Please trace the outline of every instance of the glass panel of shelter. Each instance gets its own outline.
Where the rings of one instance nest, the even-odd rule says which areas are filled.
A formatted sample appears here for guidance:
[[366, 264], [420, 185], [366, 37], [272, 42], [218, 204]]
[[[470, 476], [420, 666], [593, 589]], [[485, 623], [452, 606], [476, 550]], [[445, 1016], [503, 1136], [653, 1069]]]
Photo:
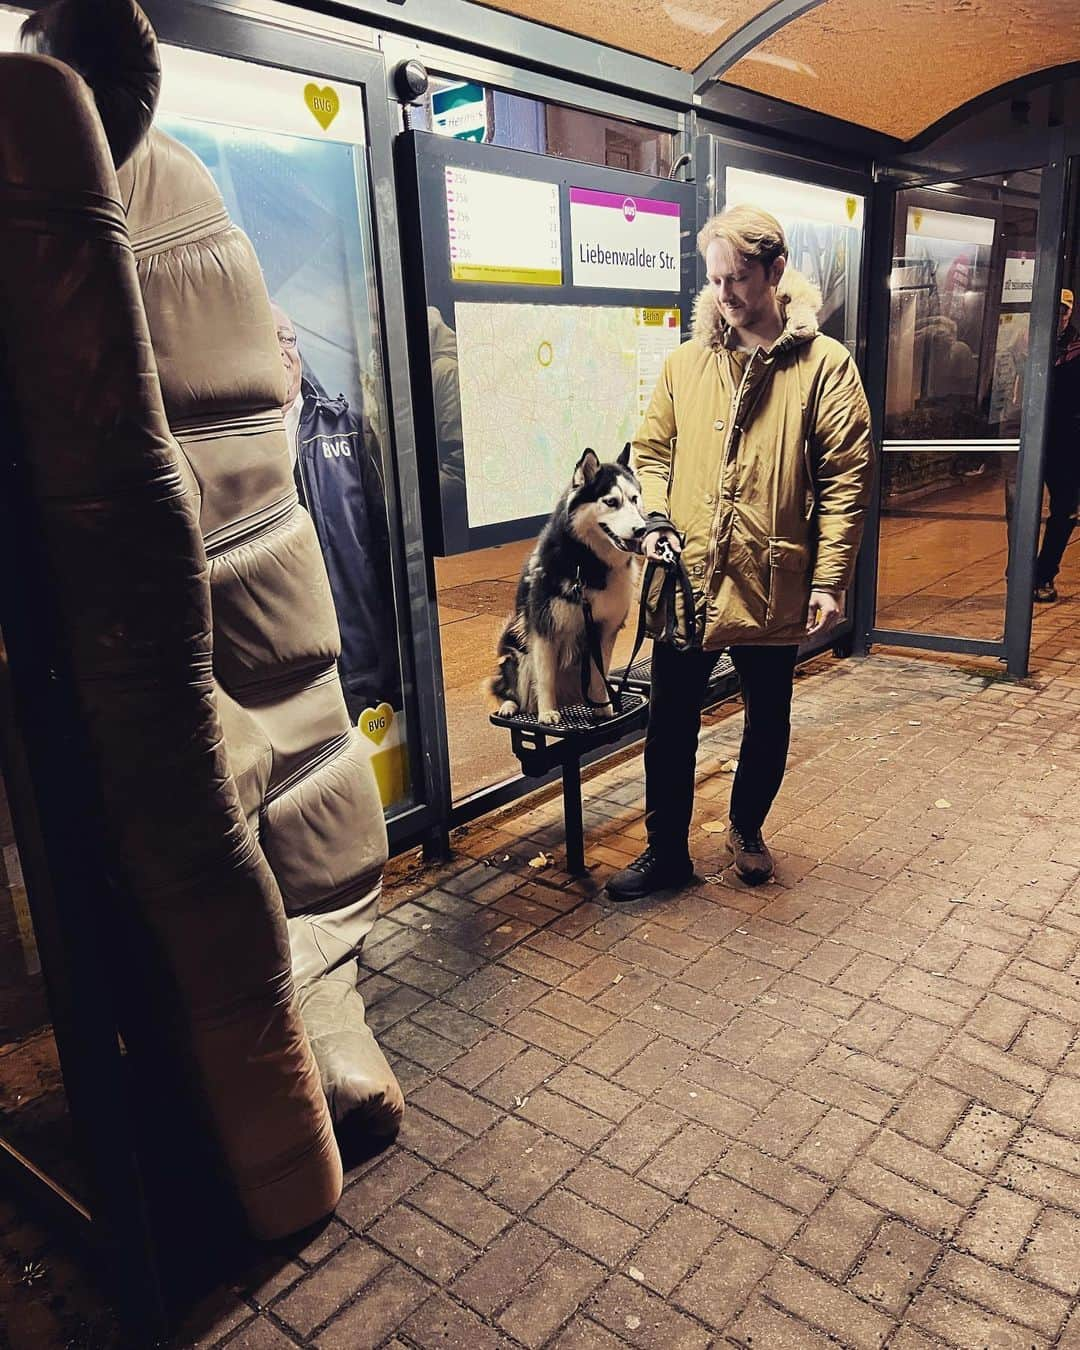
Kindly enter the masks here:
[[[521, 774], [504, 730], [489, 724], [490, 701], [482, 686], [493, 672], [496, 641], [513, 606], [518, 577], [535, 539], [434, 559], [453, 800], [457, 803]], [[436, 76], [422, 103], [406, 109], [409, 128], [438, 131], [464, 139], [666, 177], [674, 158], [673, 133], [540, 100]], [[615, 670], [625, 663], [634, 642], [630, 627], [620, 634], [612, 660]]]
[[1038, 219], [1039, 172], [1035, 171], [933, 188], [903, 189], [897, 195], [890, 305], [876, 625], [879, 630], [998, 641], [1004, 634], [1010, 516], [1015, 490]]

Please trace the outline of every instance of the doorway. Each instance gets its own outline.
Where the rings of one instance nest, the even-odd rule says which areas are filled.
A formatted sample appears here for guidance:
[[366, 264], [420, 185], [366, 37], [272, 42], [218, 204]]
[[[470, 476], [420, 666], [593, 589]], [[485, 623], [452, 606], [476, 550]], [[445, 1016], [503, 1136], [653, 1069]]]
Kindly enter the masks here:
[[1052, 333], [1056, 321], [1062, 177], [1057, 165], [891, 188], [877, 197], [883, 238], [875, 251], [875, 319], [873, 395], [880, 401], [881, 454], [876, 518], [868, 530], [864, 576], [868, 576], [869, 638], [876, 643], [999, 657], [1013, 675], [1026, 675], [1031, 632], [1033, 577], [1040, 517], [1042, 459], [1050, 385]]

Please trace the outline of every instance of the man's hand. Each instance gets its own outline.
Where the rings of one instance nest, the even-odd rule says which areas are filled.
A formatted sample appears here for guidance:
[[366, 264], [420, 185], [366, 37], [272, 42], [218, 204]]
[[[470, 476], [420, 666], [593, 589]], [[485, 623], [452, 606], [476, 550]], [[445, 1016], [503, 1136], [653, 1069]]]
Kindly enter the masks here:
[[672, 529], [659, 529], [651, 532], [645, 536], [642, 546], [643, 553], [646, 559], [655, 560], [665, 563], [670, 563], [678, 557], [682, 550], [682, 546], [678, 534]]
[[814, 590], [810, 593], [806, 630], [808, 637], [827, 632], [838, 624], [843, 616], [843, 605], [840, 597], [828, 591]]

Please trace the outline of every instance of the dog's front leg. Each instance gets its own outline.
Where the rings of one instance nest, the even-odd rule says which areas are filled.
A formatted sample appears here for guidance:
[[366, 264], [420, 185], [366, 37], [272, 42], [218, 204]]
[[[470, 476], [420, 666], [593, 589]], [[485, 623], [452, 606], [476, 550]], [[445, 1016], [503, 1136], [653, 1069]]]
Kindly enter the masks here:
[[608, 695], [605, 679], [610, 671], [614, 645], [617, 633], [604, 627], [600, 639], [600, 652], [603, 665], [602, 673], [597, 669], [595, 660], [590, 660], [590, 699], [593, 704], [592, 713], [595, 718], [603, 720], [612, 717], [614, 711]]
[[537, 719], [540, 724], [556, 725], [561, 721], [557, 700], [558, 654], [556, 645], [546, 638], [533, 634], [530, 644], [530, 653], [536, 685], [538, 713]]

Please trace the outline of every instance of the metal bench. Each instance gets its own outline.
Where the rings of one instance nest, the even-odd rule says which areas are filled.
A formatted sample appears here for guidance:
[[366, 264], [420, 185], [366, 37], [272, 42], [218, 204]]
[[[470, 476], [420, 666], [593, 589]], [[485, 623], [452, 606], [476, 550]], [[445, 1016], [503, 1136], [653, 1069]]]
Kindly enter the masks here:
[[[598, 720], [584, 703], [560, 709], [561, 722], [556, 726], [542, 725], [531, 715], [520, 713], [509, 716], [490, 714], [491, 723], [510, 729], [512, 749], [527, 777], [542, 777], [556, 767], [561, 768], [567, 872], [581, 875], [585, 870], [580, 768], [582, 757], [598, 747], [615, 742], [645, 725], [649, 697], [630, 679], [621, 700], [621, 710], [610, 718]], [[646, 663], [645, 686], [647, 691], [648, 676]]]

